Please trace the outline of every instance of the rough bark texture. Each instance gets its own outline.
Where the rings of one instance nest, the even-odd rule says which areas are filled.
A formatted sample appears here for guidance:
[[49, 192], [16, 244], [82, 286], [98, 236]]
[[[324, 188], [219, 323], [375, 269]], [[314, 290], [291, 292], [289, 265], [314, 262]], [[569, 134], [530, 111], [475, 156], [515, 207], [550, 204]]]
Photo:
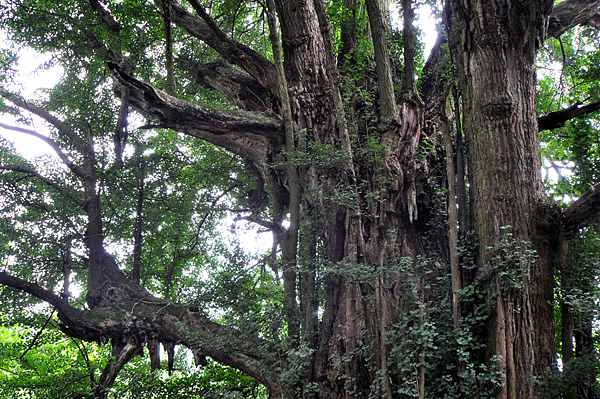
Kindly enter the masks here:
[[216, 62], [204, 65], [195, 63], [188, 59], [180, 57], [177, 60], [178, 66], [187, 71], [198, 83], [216, 90], [220, 92], [230, 101], [241, 109], [249, 111], [268, 112], [272, 112], [277, 110], [277, 102], [275, 96], [267, 90], [267, 89], [248, 73], [234, 67], [230, 66], [223, 62]]
[[[470, 193], [473, 224], [479, 247], [479, 269], [491, 272], [494, 277], [489, 286], [491, 316], [488, 354], [500, 356], [498, 364], [505, 377], [504, 386], [499, 390], [498, 398], [529, 398], [535, 396], [535, 386], [531, 377], [542, 375], [554, 362], [552, 295], [552, 249], [555, 238], [549, 235], [547, 227], [541, 225], [540, 209], [547, 203], [540, 178], [540, 154], [535, 101], [535, 58], [537, 49], [544, 34], [544, 23], [553, 3], [547, 1], [525, 6], [519, 2], [476, 3], [452, 1], [451, 44], [459, 72], [464, 111], [464, 128], [469, 148]], [[531, 265], [520, 292], [507, 294], [504, 285], [508, 283], [499, 279], [496, 274], [515, 265], [499, 263], [493, 259], [493, 247], [506, 240], [506, 228], [518, 240], [529, 242], [538, 253], [539, 259]]]
[[[497, 398], [535, 398], [534, 378], [554, 365], [553, 271], [551, 262], [558, 248], [559, 223], [566, 237], [600, 214], [600, 190], [595, 187], [562, 213], [544, 194], [540, 174], [540, 153], [535, 100], [535, 59], [552, 7], [551, 0], [530, 4], [517, 1], [477, 2], [454, 0], [447, 6], [451, 24], [449, 42], [461, 93], [463, 126], [456, 124], [458, 147], [462, 129], [467, 139], [470, 204], [466, 204], [464, 159], [459, 155], [455, 171], [449, 123], [444, 105], [449, 91], [441, 37], [425, 67], [422, 102], [415, 78], [412, 0], [403, 0], [405, 23], [403, 47], [405, 62], [401, 91], [397, 97], [386, 37], [388, 27], [378, 1], [366, 0], [377, 80], [364, 75], [361, 89], [373, 93], [372, 120], [359, 125], [353, 112], [367, 109], [350, 93], [340, 92], [345, 75], [339, 72], [324, 0], [275, 0], [269, 14], [275, 63], [228, 37], [199, 2], [190, 0], [195, 15], [177, 1], [168, 1], [171, 23], [214, 49], [226, 61], [203, 65], [180, 57], [177, 64], [197, 82], [220, 92], [241, 110], [219, 112], [176, 98], [144, 82], [98, 42], [97, 49], [109, 62], [117, 94], [150, 119], [148, 127], [170, 128], [212, 143], [244, 158], [258, 177], [259, 189], [270, 194], [273, 220], [268, 222], [247, 217], [274, 231], [283, 250], [286, 317], [291, 349], [304, 343], [310, 350], [309, 363], [295, 387], [286, 387], [272, 359], [280, 360], [281, 346], [213, 322], [192, 308], [154, 297], [139, 286], [143, 193], [142, 173], [135, 236], [137, 264], [133, 279], [127, 279], [104, 247], [102, 210], [98, 196], [93, 136], [86, 141], [55, 117], [2, 90], [0, 96], [44, 118], [78, 149], [83, 165], [76, 165], [51, 141], [60, 158], [82, 182], [85, 198], [72, 197], [88, 215], [86, 242], [89, 253], [88, 310], [74, 309], [66, 300], [33, 284], [0, 272], [0, 283], [29, 293], [57, 307], [65, 333], [81, 339], [113, 344], [113, 356], [102, 376], [95, 397], [102, 398], [126, 362], [147, 345], [153, 370], [159, 366], [159, 343], [163, 343], [171, 368], [174, 344], [190, 347], [200, 363], [205, 355], [256, 378], [269, 389], [271, 397], [362, 398], [372, 395], [384, 398], [396, 397], [395, 387], [410, 378], [420, 399], [428, 396], [427, 347], [404, 348], [401, 339], [390, 345], [389, 336], [406, 334], [405, 327], [424, 329], [428, 322], [432, 283], [445, 273], [439, 264], [451, 259], [453, 288], [440, 296], [452, 295], [455, 326], [459, 330], [461, 310], [458, 298], [461, 271], [456, 250], [458, 235], [473, 225], [479, 249], [476, 274], [486, 282], [489, 312], [487, 356], [495, 356], [504, 380]], [[578, 24], [594, 19], [592, 1], [570, 0], [555, 8], [549, 34], [557, 35], [569, 26], [563, 15], [577, 15]], [[447, 227], [433, 227], [432, 180], [449, 185], [450, 242]], [[360, 2], [348, 0], [349, 19], [342, 24], [342, 57], [351, 56], [358, 45], [357, 21], [363, 17]], [[503, 263], [496, 251], [512, 239], [535, 250], [538, 260], [516, 265]], [[326, 148], [341, 156], [334, 162], [297, 163], [296, 154], [307, 155], [314, 148]], [[418, 153], [425, 138], [432, 143], [443, 128], [446, 163], [431, 155]], [[404, 374], [390, 372], [392, 350], [405, 350], [416, 365]], [[90, 0], [90, 4], [115, 36], [122, 28], [99, 2]], [[407, 282], [400, 267], [408, 261], [412, 270], [428, 268]], [[281, 223], [288, 211], [292, 213], [292, 225], [287, 232]], [[275, 15], [279, 20], [283, 60], [279, 54]], [[576, 340], [584, 341], [588, 323], [575, 332]], [[317, 277], [316, 262], [328, 270]], [[455, 96], [455, 119], [461, 111]], [[551, 116], [555, 125], [564, 114]], [[273, 163], [286, 164], [286, 168], [273, 168]], [[513, 273], [510, 282], [499, 276]], [[306, 267], [296, 268], [302, 258]], [[315, 297], [322, 290], [322, 303]]]
[[550, 37], [558, 37], [567, 30], [580, 24], [592, 26], [596, 28], [600, 27], [600, 13], [598, 0], [567, 0], [559, 3], [552, 9], [552, 13], [550, 17], [547, 35]]

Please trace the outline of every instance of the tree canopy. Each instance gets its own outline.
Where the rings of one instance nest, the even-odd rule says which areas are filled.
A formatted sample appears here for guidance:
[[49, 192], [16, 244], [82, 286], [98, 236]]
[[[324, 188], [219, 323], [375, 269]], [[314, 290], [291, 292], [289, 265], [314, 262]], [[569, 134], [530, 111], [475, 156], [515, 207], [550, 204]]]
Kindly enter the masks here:
[[[0, 284], [2, 288], [0, 338], [0, 392], [4, 397], [109, 398], [255, 398], [592, 398], [598, 396], [598, 310], [600, 182], [600, 11], [598, 1], [582, 0], [519, 2], [328, 0], [291, 1], [115, 0], [8, 0], [0, 8], [6, 44], [0, 51]], [[41, 69], [59, 66], [63, 75], [55, 86], [27, 95], [15, 77], [20, 56], [31, 50], [50, 56]], [[423, 36], [415, 21], [415, 12], [430, 8], [439, 36], [425, 59]], [[46, 145], [52, 153], [35, 159], [18, 153], [10, 138], [18, 136]], [[259, 248], [258, 241], [273, 241], [269, 248]]]

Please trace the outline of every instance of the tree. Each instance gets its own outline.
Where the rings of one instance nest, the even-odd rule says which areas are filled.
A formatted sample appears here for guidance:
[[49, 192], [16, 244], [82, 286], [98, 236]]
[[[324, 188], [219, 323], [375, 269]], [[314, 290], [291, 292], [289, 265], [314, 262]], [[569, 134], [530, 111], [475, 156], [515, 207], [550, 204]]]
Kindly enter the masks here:
[[[77, 307], [52, 291], [54, 286], [1, 271], [0, 282], [51, 304], [56, 308], [65, 334], [88, 342], [112, 342], [112, 355], [91, 395], [104, 399], [121, 369], [146, 346], [155, 364], [158, 341], [164, 344], [171, 359], [174, 343], [237, 369], [266, 386], [270, 397], [424, 397], [441, 388], [446, 395], [533, 399], [538, 389], [534, 381], [556, 366], [553, 305], [554, 259], [560, 254], [561, 242], [592, 222], [600, 210], [597, 184], [564, 210], [545, 194], [540, 174], [541, 158], [536, 100], [536, 57], [541, 44], [577, 25], [599, 26], [598, 1], [568, 0], [554, 6], [552, 1], [481, 3], [454, 0], [443, 5], [443, 33], [421, 71], [413, 21], [416, 2], [402, 0], [403, 32], [391, 32], [386, 1], [289, 1], [201, 3], [197, 0], [142, 2], [38, 2], [13, 1], [3, 8], [3, 22], [14, 38], [55, 54], [69, 76], [45, 104], [35, 104], [4, 88], [0, 94], [13, 108], [37, 114], [53, 127], [52, 139], [23, 128], [4, 127], [46, 140], [68, 168], [68, 178], [57, 181], [9, 157], [2, 163], [9, 176], [30, 176], [77, 207], [67, 219], [85, 215], [85, 222], [71, 223], [85, 249], [86, 308]], [[162, 295], [140, 280], [145, 185], [141, 146], [134, 166], [125, 150], [132, 142], [128, 128], [130, 106], [148, 118], [142, 129], [168, 129], [202, 140], [228, 151], [247, 178], [240, 180], [237, 201], [248, 206], [241, 216], [271, 231], [281, 254], [270, 259], [271, 274], [282, 281], [281, 309], [286, 326], [271, 334], [215, 322], [194, 304], [180, 303], [169, 290], [175, 281], [165, 280]], [[114, 227], [107, 213], [108, 170], [134, 173], [138, 192], [135, 225], [129, 239], [137, 250], [129, 277], [106, 247]], [[110, 75], [119, 106], [91, 101], [99, 89], [107, 90], [104, 73]], [[568, 109], [543, 121], [548, 129], [594, 108], [577, 113]], [[221, 94], [221, 109], [206, 101], [206, 87]], [[269, 26], [269, 45], [251, 25], [265, 23]], [[436, 357], [442, 343], [451, 360]], [[187, 182], [185, 173], [169, 183]], [[71, 90], [75, 81], [88, 89]], [[466, 154], [461, 143], [464, 131]]]

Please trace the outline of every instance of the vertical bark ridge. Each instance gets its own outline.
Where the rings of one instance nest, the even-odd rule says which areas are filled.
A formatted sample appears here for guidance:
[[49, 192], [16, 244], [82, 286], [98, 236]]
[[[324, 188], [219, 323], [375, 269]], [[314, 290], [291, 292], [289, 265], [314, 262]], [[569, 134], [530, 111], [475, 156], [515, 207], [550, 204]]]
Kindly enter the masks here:
[[[457, 61], [464, 111], [464, 129], [469, 147], [469, 162], [472, 218], [479, 247], [479, 269], [497, 272], [513, 266], [495, 262], [491, 248], [506, 240], [505, 232], [507, 227], [516, 240], [530, 243], [538, 253], [538, 260], [530, 265], [528, 277], [524, 277], [523, 290], [515, 295], [506, 295], [506, 281], [490, 287], [490, 293], [498, 298], [493, 308], [490, 325], [495, 337], [490, 343], [490, 353], [501, 356], [500, 367], [505, 369], [506, 384], [499, 389], [498, 398], [526, 398], [536, 396], [532, 377], [543, 374], [553, 358], [553, 315], [550, 303], [552, 288], [552, 256], [547, 237], [540, 238], [536, 224], [538, 208], [545, 198], [540, 176], [541, 161], [535, 101], [535, 57], [549, 4], [538, 3], [526, 7], [518, 1], [505, 1], [494, 3], [473, 3], [457, 0], [452, 3], [451, 49]], [[529, 327], [533, 328], [532, 336], [522, 332]], [[535, 313], [536, 325], [531, 322]]]
[[285, 234], [282, 250], [284, 285], [285, 308], [287, 313], [288, 331], [289, 336], [295, 341], [299, 339], [299, 330], [296, 297], [296, 278], [297, 252], [300, 217], [300, 185], [297, 167], [295, 163], [296, 139], [295, 127], [292, 115], [287, 81], [285, 75], [281, 53], [280, 41], [276, 23], [275, 8], [273, 0], [267, 0], [267, 15], [270, 32], [270, 37], [277, 74], [279, 89], [279, 95], [284, 122], [286, 158], [286, 167], [288, 179], [290, 202], [290, 226]]
[[379, 123], [385, 128], [389, 125], [397, 123], [398, 117], [391, 68], [385, 25], [383, 16], [377, 0], [365, 0], [375, 55], [375, 69], [376, 69], [380, 100], [380, 116]]
[[448, 191], [448, 221], [449, 225], [448, 240], [449, 249], [452, 287], [452, 303], [454, 327], [457, 331], [461, 323], [461, 311], [459, 293], [462, 287], [462, 276], [457, 248], [458, 244], [458, 228], [456, 174], [456, 169], [454, 165], [454, 151], [450, 131], [449, 122], [445, 114], [444, 107], [442, 105], [442, 131], [446, 157], [446, 168]]

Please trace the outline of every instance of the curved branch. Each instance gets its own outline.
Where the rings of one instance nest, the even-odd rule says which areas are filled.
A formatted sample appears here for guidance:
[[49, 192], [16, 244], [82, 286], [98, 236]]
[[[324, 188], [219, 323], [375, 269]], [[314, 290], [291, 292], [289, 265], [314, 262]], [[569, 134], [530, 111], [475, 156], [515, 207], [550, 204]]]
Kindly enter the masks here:
[[557, 38], [567, 30], [577, 25], [585, 25], [600, 29], [600, 13], [598, 0], [565, 0], [553, 7], [549, 20], [547, 36]]
[[34, 170], [15, 166], [6, 166], [0, 165], [0, 170], [12, 171], [15, 172], [28, 174], [29, 176], [34, 177], [38, 179], [47, 185], [55, 189], [61, 193], [65, 195], [72, 200], [77, 204], [83, 208], [85, 207], [85, 201], [80, 199], [72, 193], [51, 180], [43, 176]]
[[113, 15], [103, 7], [103, 5], [97, 0], [88, 0], [90, 5], [98, 15], [100, 18], [109, 29], [110, 33], [115, 36], [118, 37], [120, 33], [123, 28], [121, 24], [117, 22]]
[[567, 208], [563, 212], [563, 223], [567, 237], [571, 236], [580, 229], [597, 220], [600, 214], [600, 183], [595, 185]]
[[9, 130], [15, 131], [33, 136], [43, 141], [51, 147], [53, 151], [57, 154], [63, 163], [72, 171], [77, 175], [81, 177], [85, 177], [86, 175], [84, 171], [70, 160], [68, 156], [64, 153], [56, 142], [48, 137], [38, 133], [33, 130], [28, 129], [4, 124], [0, 122], [0, 127]]
[[61, 313], [72, 319], [79, 319], [78, 310], [69, 305], [68, 301], [50, 291], [45, 289], [38, 285], [17, 277], [12, 276], [4, 272], [0, 272], [0, 285], [7, 286], [25, 292], [38, 298], [52, 305]]
[[564, 126], [566, 122], [579, 116], [591, 113], [600, 110], [600, 100], [599, 102], [591, 103], [587, 105], [580, 107], [581, 103], [578, 103], [561, 111], [553, 112], [538, 118], [538, 125], [539, 131], [550, 130]]
[[[270, 141], [283, 139], [281, 120], [269, 116], [243, 111], [218, 111], [195, 104], [169, 95], [144, 82], [138, 80], [125, 73], [115, 63], [108, 63], [109, 67], [120, 84], [130, 89], [130, 104], [152, 119], [159, 122], [154, 127], [169, 128], [205, 140], [241, 156], [260, 162], [266, 159]], [[121, 90], [117, 85], [116, 91]]]
[[231, 63], [239, 66], [256, 78], [260, 83], [272, 93], [276, 94], [278, 90], [275, 67], [269, 60], [250, 48], [231, 39], [222, 31], [219, 29], [203, 7], [197, 1], [193, 0], [189, 3], [191, 3], [195, 11], [203, 18], [199, 18], [188, 12], [186, 8], [176, 1], [172, 2], [172, 21], [189, 34], [203, 41], [209, 46], [219, 53], [224, 59]]
[[270, 342], [257, 337], [250, 337], [233, 328], [216, 323], [197, 311], [191, 311], [187, 307], [167, 302], [151, 296], [147, 292], [138, 290], [134, 297], [130, 295], [134, 292], [121, 284], [109, 287], [106, 292], [110, 298], [104, 307], [97, 307], [91, 310], [81, 310], [71, 307], [66, 300], [34, 283], [0, 272], [0, 284], [28, 293], [56, 307], [63, 324], [61, 328], [67, 335], [90, 342], [105, 342], [110, 338], [119, 342], [144, 343], [147, 338], [149, 342], [178, 342], [198, 353], [203, 353], [219, 362], [232, 366], [255, 378], [264, 384], [271, 387], [275, 386], [276, 374], [271, 367], [272, 361], [265, 358], [264, 353], [271, 353], [273, 349]]
[[277, 101], [275, 97], [251, 75], [241, 70], [231, 66], [223, 62], [215, 62], [207, 64], [200, 64], [180, 56], [177, 60], [177, 65], [192, 75], [196, 82], [206, 87], [219, 91], [230, 101], [239, 108], [249, 111], [267, 112], [271, 113], [275, 111], [277, 106]]
[[80, 152], [82, 154], [88, 153], [90, 149], [88, 143], [80, 137], [77, 134], [72, 128], [48, 112], [40, 108], [29, 103], [21, 97], [15, 94], [0, 88], [0, 96], [10, 101], [19, 107], [28, 111], [40, 117], [55, 127], [60, 133], [64, 135], [72, 141]]

